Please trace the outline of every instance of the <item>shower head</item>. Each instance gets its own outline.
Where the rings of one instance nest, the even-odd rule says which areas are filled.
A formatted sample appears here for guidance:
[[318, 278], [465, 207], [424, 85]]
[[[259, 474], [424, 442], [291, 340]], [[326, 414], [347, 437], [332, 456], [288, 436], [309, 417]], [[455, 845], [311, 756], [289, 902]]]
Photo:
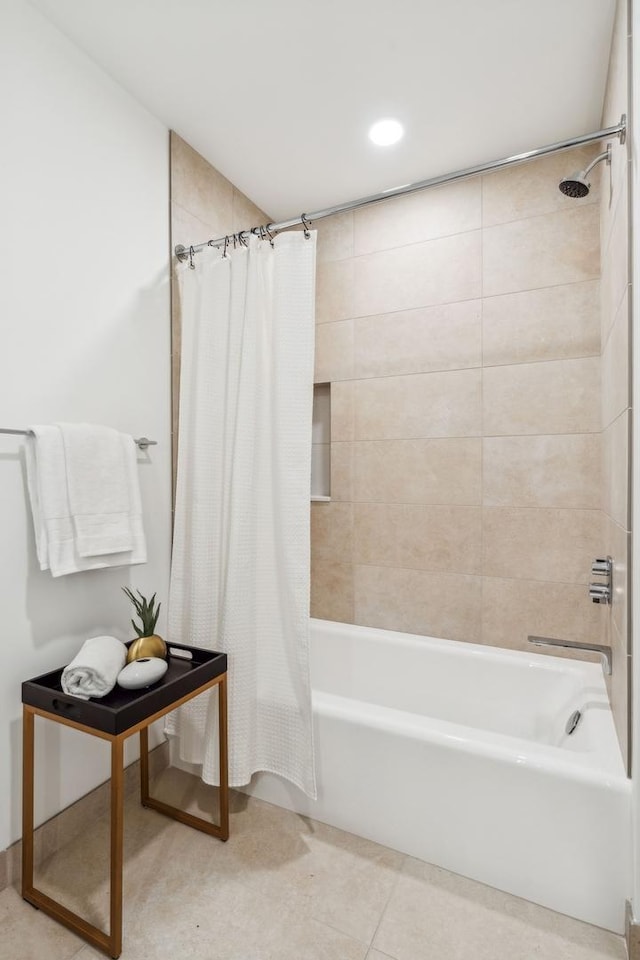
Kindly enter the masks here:
[[591, 185], [587, 178], [591, 170], [600, 162], [604, 160], [609, 166], [611, 162], [611, 144], [608, 144], [606, 150], [592, 161], [583, 171], [577, 171], [570, 176], [562, 179], [559, 184], [559, 190], [566, 196], [572, 198], [583, 198], [589, 194]]
[[591, 184], [585, 179], [583, 171], [578, 171], [571, 176], [562, 179], [559, 184], [560, 191], [566, 196], [573, 198], [582, 198], [588, 195]]

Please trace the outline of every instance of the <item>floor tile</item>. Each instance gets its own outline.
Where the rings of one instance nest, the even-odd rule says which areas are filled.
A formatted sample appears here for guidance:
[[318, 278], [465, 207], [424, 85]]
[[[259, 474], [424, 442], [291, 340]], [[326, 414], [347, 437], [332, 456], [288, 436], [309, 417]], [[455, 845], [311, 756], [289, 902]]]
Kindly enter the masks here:
[[[127, 797], [125, 817], [124, 932], [123, 960], [161, 960], [169, 955], [194, 960], [469, 960], [625, 960], [623, 938], [571, 919], [283, 809], [233, 791], [231, 798], [232, 837], [226, 844], [140, 806], [135, 795]], [[74, 839], [40, 866], [37, 883], [51, 894], [104, 929], [108, 911], [108, 820], [103, 816], [83, 835]], [[0, 893], [0, 960], [97, 960], [103, 955], [24, 902], [12, 887]], [[154, 783], [153, 794], [203, 816], [217, 816], [217, 790], [173, 768]]]
[[[372, 842], [236, 792], [232, 798], [232, 836], [227, 844], [212, 851], [217, 871], [275, 900], [292, 905], [298, 913], [323, 922], [369, 945], [385, 905], [398, 877], [404, 856]], [[180, 802], [193, 811], [202, 811], [203, 801], [196, 798], [202, 791], [196, 786], [193, 796], [189, 797], [189, 783], [183, 779], [181, 788], [175, 786], [181, 779], [174, 774], [164, 779], [173, 781], [169, 789], [167, 802], [177, 802], [176, 792], [181, 793]], [[159, 795], [166, 796], [162, 782], [158, 788]]]
[[83, 941], [55, 921], [25, 902], [13, 887], [8, 887], [0, 893], [0, 960], [71, 960], [82, 947]]
[[[232, 880], [211, 888], [194, 886], [182, 891], [175, 897], [166, 897], [165, 891], [156, 888], [155, 892], [138, 911], [124, 923], [125, 960], [159, 960], [166, 957], [178, 957], [182, 960], [308, 960], [364, 960], [368, 946], [314, 920], [298, 916], [289, 904], [281, 902], [279, 910], [274, 910], [273, 900]], [[101, 957], [99, 952], [86, 947], [79, 955], [78, 960]]]
[[626, 953], [622, 938], [425, 863], [407, 857], [403, 872], [394, 891], [374, 940], [374, 947], [397, 960], [467, 960], [471, 956], [476, 960], [594, 960], [624, 960]]

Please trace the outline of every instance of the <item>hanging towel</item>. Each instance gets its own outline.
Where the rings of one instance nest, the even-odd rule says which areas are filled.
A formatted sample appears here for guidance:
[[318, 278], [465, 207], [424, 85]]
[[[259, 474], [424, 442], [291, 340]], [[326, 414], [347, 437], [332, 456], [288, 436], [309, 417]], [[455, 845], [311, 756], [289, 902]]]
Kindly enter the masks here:
[[93, 557], [129, 551], [134, 547], [130, 519], [129, 476], [126, 463], [126, 452], [119, 432], [108, 427], [85, 424], [58, 423], [63, 441], [66, 466], [66, 476], [70, 511], [73, 522], [77, 552], [80, 557]]
[[111, 636], [98, 636], [86, 640], [76, 656], [63, 671], [61, 679], [62, 688], [65, 693], [85, 700], [91, 697], [105, 697], [115, 686], [118, 675], [125, 665], [127, 649], [124, 643]]
[[44, 426], [34, 425], [29, 428], [33, 436], [28, 437], [26, 448], [27, 479], [32, 511], [38, 559], [41, 570], [48, 570], [55, 577], [92, 569], [146, 563], [146, 545], [142, 521], [142, 510], [136, 459], [136, 446], [130, 435], [118, 434], [120, 445], [120, 466], [124, 460], [129, 501], [129, 522], [131, 549], [94, 556], [81, 556], [76, 543], [76, 528], [70, 507], [65, 449], [62, 432], [57, 425]]

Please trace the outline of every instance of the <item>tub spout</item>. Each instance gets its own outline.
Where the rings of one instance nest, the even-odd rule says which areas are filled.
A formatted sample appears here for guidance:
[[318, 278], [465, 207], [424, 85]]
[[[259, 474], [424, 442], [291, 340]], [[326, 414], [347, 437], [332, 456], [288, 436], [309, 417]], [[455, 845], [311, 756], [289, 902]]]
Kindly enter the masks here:
[[612, 646], [571, 641], [554, 638], [535, 636], [528, 636], [528, 641], [533, 644], [539, 646], [547, 646], [596, 652], [600, 654], [603, 670], [606, 676], [611, 676], [612, 672]]

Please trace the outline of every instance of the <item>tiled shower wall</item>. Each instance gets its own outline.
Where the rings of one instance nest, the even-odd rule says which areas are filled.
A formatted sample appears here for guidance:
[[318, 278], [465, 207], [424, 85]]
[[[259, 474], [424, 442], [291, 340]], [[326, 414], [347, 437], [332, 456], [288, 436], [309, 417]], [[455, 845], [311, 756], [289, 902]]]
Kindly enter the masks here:
[[[630, 413], [629, 339], [631, 298], [628, 237], [629, 173], [630, 158], [627, 146], [620, 146], [615, 138], [612, 142], [612, 166], [603, 173], [601, 204], [602, 295], [601, 300], [602, 346], [603, 501], [604, 521], [604, 549], [614, 560], [613, 602], [607, 617], [607, 642], [613, 646], [614, 666], [610, 692], [619, 739], [624, 753], [629, 753], [628, 727], [631, 680], [627, 580], [631, 522], [628, 485]], [[623, 113], [628, 115], [627, 51], [628, 45], [627, 3], [620, 0], [617, 10], [603, 120], [605, 127], [616, 124]]]
[[591, 194], [583, 201], [564, 198], [557, 189], [558, 180], [596, 155], [593, 146], [461, 183], [386, 202], [319, 224], [316, 381], [332, 383], [332, 502], [312, 504], [312, 614], [318, 617], [526, 650], [528, 633], [602, 642], [607, 613], [587, 597], [591, 559], [604, 549], [601, 502], [600, 255], [598, 176]]
[[[617, 563], [617, 603], [611, 612], [587, 601], [590, 559], [608, 549], [619, 558], [626, 519], [607, 504], [626, 502], [619, 469], [608, 471], [603, 513], [602, 464], [618, 460], [624, 414], [611, 415], [601, 444], [602, 416], [628, 403], [620, 372], [625, 362], [624, 325], [603, 319], [601, 338], [599, 170], [591, 195], [581, 202], [563, 198], [556, 187], [560, 177], [588, 162], [598, 149], [592, 146], [475, 180], [383, 204], [318, 223], [318, 269], [316, 381], [332, 383], [331, 502], [312, 504], [312, 614], [319, 617], [524, 649], [530, 632], [599, 642], [616, 629], [616, 668], [612, 691], [621, 741], [626, 729], [626, 679], [624, 605], [620, 603], [626, 565]], [[178, 136], [171, 134], [171, 244], [198, 242], [269, 219]], [[614, 163], [614, 191], [603, 177], [603, 318], [620, 289], [619, 246], [624, 235], [621, 181]], [[174, 396], [177, 400], [180, 330], [179, 303], [174, 298]], [[601, 341], [604, 345], [604, 392], [600, 390]]]

